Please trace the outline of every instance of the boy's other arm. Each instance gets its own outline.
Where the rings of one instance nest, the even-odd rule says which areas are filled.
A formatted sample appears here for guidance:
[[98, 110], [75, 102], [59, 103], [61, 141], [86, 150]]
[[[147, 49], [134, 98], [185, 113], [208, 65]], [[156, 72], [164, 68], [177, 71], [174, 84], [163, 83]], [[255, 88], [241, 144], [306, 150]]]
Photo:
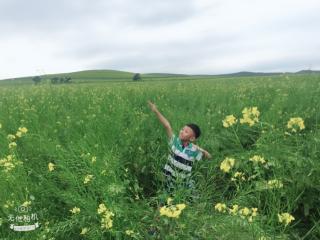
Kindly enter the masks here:
[[168, 120], [160, 113], [155, 104], [154, 104], [150, 101], [148, 101], [149, 106], [150, 108], [157, 116], [162, 125], [165, 127], [166, 131], [168, 137], [171, 138], [173, 134], [171, 126]]
[[208, 159], [211, 159], [212, 157], [210, 153], [205, 150], [194, 144], [194, 145], [198, 150], [202, 152], [204, 156]]

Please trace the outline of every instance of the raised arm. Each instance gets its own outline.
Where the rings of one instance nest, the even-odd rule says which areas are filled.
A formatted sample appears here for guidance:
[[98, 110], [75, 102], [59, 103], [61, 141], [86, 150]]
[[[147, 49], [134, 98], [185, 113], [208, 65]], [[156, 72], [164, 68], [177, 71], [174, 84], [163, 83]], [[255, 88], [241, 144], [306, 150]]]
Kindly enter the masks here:
[[149, 106], [151, 110], [155, 113], [162, 125], [165, 127], [166, 131], [168, 137], [171, 138], [173, 134], [171, 126], [168, 120], [160, 113], [155, 104], [150, 101], [148, 101]]

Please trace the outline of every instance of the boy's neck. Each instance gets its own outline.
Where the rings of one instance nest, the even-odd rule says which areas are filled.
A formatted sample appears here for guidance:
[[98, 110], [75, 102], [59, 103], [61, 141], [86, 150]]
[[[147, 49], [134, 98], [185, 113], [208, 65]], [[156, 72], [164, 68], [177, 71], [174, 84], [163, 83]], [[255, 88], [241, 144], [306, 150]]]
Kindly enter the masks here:
[[181, 141], [183, 146], [185, 147], [189, 145], [190, 143], [190, 141]]

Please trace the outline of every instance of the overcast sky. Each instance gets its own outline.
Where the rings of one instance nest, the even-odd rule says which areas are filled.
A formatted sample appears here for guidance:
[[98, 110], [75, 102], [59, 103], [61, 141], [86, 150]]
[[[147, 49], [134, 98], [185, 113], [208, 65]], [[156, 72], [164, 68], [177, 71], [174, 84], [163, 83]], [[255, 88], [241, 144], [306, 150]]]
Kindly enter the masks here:
[[144, 73], [157, 72], [195, 74], [213, 74], [243, 71], [297, 71], [303, 69], [320, 69], [320, 0], [314, 0], [199, 0], [108, 0], [0, 0], [0, 79], [34, 75], [94, 69], [110, 69]]

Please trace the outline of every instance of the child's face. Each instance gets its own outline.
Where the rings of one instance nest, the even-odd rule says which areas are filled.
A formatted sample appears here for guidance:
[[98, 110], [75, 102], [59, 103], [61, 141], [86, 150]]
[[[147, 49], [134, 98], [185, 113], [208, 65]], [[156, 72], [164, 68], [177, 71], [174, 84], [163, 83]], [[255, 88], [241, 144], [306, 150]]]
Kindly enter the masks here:
[[180, 130], [179, 134], [179, 138], [183, 141], [193, 141], [195, 140], [195, 136], [193, 131], [189, 126], [185, 126]]

